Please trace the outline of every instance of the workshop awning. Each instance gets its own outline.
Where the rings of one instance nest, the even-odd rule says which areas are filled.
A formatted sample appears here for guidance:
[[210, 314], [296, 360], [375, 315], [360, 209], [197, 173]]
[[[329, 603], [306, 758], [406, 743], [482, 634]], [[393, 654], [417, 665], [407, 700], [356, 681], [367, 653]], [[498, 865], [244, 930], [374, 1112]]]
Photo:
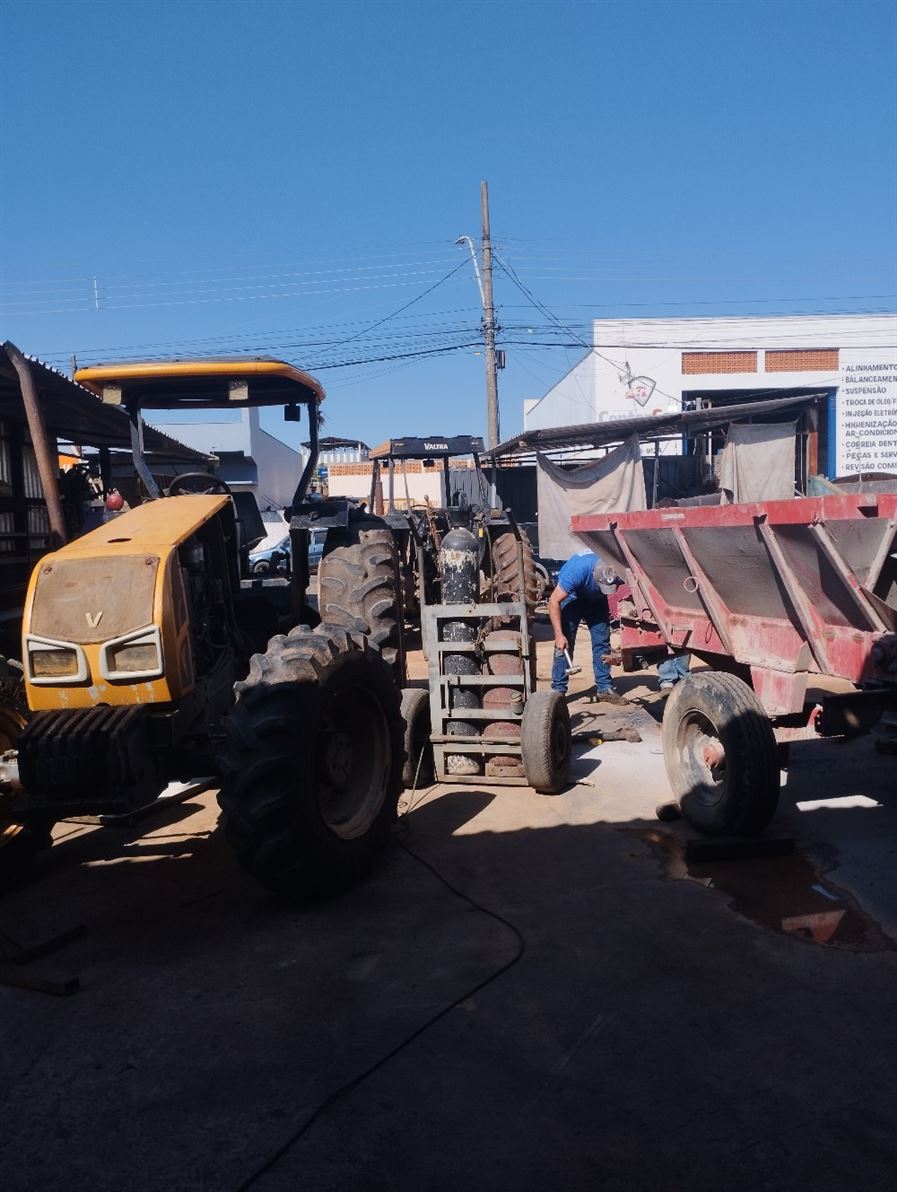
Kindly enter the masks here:
[[678, 411], [658, 415], [527, 431], [498, 445], [492, 454], [496, 459], [536, 451], [547, 451], [555, 449], [585, 449], [619, 444], [635, 434], [640, 440], [693, 434], [747, 419], [786, 410], [797, 410], [828, 399], [827, 391], [752, 402], [742, 402], [688, 411]]
[[[130, 424], [127, 414], [121, 408], [103, 404], [97, 396], [45, 363], [33, 357], [27, 357], [29, 363], [48, 432], [59, 440], [96, 448], [106, 447], [131, 451]], [[145, 450], [155, 462], [190, 462], [207, 461], [207, 456], [146, 425], [144, 431]], [[4, 351], [0, 351], [0, 418], [20, 421], [25, 418], [18, 374]]]

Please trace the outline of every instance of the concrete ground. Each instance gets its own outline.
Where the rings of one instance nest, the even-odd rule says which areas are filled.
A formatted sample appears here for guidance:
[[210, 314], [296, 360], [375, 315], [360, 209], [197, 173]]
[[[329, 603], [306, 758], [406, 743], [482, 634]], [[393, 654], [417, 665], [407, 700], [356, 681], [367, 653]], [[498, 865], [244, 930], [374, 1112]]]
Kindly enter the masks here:
[[[681, 845], [692, 833], [680, 823], [658, 824], [653, 809], [668, 796], [657, 726], [660, 704], [653, 675], [632, 675], [618, 685], [646, 702], [605, 719], [636, 727], [643, 740], [583, 747], [574, 764], [576, 784], [555, 798], [520, 789], [436, 787], [408, 798], [392, 844], [367, 884], [329, 904], [300, 910], [280, 907], [238, 869], [219, 833], [213, 792], [162, 810], [134, 831], [64, 824], [31, 884], [0, 899], [0, 932], [26, 944], [83, 923], [89, 933], [30, 969], [80, 975], [81, 991], [65, 999], [1, 986], [0, 1187], [17, 1190], [339, 1192], [589, 1189], [623, 1192], [690, 1189], [830, 1192], [894, 1187], [897, 1104], [894, 1018], [897, 924], [895, 759], [875, 753], [869, 740], [796, 746], [773, 834], [795, 836], [801, 856], [769, 862], [730, 862], [686, 876]], [[862, 925], [852, 944], [811, 942], [801, 924], [836, 923], [839, 909]]]

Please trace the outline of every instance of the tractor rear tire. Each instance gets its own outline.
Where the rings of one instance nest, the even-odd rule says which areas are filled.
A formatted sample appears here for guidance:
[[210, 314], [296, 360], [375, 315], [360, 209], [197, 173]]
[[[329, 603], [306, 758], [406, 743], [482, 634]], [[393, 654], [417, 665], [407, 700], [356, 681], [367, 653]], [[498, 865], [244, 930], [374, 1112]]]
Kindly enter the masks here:
[[493, 574], [492, 601], [514, 601], [525, 600], [528, 615], [531, 619], [543, 587], [543, 581], [537, 570], [531, 543], [525, 531], [520, 530], [523, 553], [523, 592], [521, 590], [517, 550], [517, 540], [512, 530], [509, 529], [494, 536], [491, 540]]
[[404, 727], [404, 741], [405, 759], [402, 774], [403, 787], [407, 790], [418, 789], [432, 785], [435, 775], [433, 749], [430, 739], [431, 728], [429, 691], [421, 688], [407, 688], [402, 691], [401, 710]]
[[253, 656], [247, 678], [236, 685], [237, 700], [226, 721], [227, 744], [219, 760], [222, 776], [219, 802], [224, 814], [223, 829], [241, 864], [262, 884], [291, 901], [314, 900], [330, 896], [361, 879], [386, 841], [396, 814], [403, 764], [403, 724], [392, 670], [366, 637], [323, 624], [314, 630], [302, 625], [271, 640], [266, 653]]
[[541, 793], [558, 795], [568, 782], [571, 747], [571, 730], [569, 712], [565, 698], [561, 693], [553, 691], [537, 691], [530, 695], [524, 707], [520, 733], [522, 760], [525, 777], [530, 786]]
[[666, 768], [674, 796], [687, 822], [708, 836], [756, 836], [767, 826], [775, 814], [780, 790], [780, 772], [776, 739], [767, 714], [749, 686], [733, 675], [717, 672], [702, 672], [689, 676], [676, 684], [666, 703], [662, 725], [662, 743]]
[[375, 519], [363, 519], [344, 528], [329, 530], [325, 551], [318, 570], [318, 607], [322, 623], [340, 627], [354, 634], [361, 633], [368, 636], [388, 663], [394, 664], [399, 654], [399, 639], [396, 546], [391, 530]]

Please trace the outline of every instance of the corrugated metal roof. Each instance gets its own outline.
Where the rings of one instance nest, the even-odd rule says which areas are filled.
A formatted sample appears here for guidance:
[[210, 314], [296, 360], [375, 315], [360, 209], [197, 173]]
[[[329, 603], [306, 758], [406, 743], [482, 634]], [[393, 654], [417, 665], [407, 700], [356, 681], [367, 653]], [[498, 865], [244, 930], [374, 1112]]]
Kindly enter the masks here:
[[499, 444], [492, 454], [497, 458], [543, 450], [601, 447], [619, 443], [635, 434], [642, 439], [697, 433], [712, 428], [782, 410], [799, 409], [826, 399], [829, 395], [824, 391], [747, 403], [739, 403], [691, 411], [677, 411], [672, 413], [600, 423], [590, 423], [529, 431]]
[[[103, 403], [95, 394], [36, 357], [27, 355], [48, 431], [58, 439], [93, 447], [106, 447], [130, 450], [130, 422], [124, 410]], [[144, 426], [144, 443], [146, 452], [155, 459], [190, 462], [207, 461], [207, 456], [150, 427]], [[18, 375], [5, 353], [0, 350], [0, 417], [22, 419], [24, 415]]]

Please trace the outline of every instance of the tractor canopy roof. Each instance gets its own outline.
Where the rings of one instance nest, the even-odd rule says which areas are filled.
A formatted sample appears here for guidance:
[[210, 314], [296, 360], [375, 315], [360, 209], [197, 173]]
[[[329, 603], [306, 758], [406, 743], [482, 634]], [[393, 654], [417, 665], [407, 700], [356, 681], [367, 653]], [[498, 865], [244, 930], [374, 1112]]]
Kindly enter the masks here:
[[279, 359], [253, 358], [118, 362], [81, 368], [75, 373], [75, 380], [100, 395], [106, 403], [136, 408], [237, 408], [252, 406], [318, 404], [325, 398], [324, 388], [314, 377]]
[[435, 457], [454, 457], [481, 454], [484, 450], [484, 443], [482, 437], [465, 435], [448, 436], [440, 435], [421, 437], [407, 437], [399, 439], [390, 439], [370, 450], [370, 459], [423, 459]]

